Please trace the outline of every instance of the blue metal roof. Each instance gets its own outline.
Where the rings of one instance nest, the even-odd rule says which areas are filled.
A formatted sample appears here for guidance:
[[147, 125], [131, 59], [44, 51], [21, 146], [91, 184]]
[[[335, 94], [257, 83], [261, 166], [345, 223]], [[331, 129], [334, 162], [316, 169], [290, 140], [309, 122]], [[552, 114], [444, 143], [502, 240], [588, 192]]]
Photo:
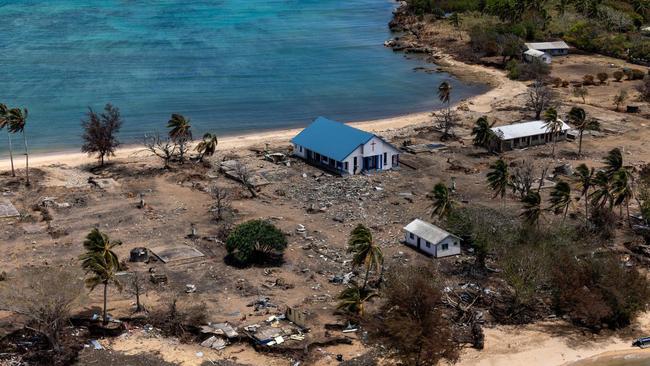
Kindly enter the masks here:
[[319, 117], [291, 140], [291, 142], [310, 150], [341, 162], [359, 146], [367, 142], [375, 136], [371, 133], [354, 128], [340, 122], [333, 121], [323, 117]]

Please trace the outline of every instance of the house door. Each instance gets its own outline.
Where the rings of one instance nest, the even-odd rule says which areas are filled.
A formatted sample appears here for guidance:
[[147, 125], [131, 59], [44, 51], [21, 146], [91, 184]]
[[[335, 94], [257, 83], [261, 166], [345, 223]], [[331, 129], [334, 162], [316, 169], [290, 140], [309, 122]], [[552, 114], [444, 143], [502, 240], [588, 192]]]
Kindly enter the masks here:
[[420, 237], [417, 237], [417, 247], [419, 250], [421, 245], [421, 241]]

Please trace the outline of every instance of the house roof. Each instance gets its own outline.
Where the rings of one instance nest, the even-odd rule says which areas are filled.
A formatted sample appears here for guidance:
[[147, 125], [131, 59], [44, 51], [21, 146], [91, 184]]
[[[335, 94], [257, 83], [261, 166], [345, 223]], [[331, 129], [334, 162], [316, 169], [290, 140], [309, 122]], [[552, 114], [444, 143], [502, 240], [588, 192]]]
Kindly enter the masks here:
[[371, 133], [357, 129], [340, 122], [333, 121], [323, 117], [319, 117], [291, 140], [291, 142], [304, 147], [317, 153], [339, 161], [343, 160], [357, 148], [372, 139], [375, 135]]
[[570, 47], [563, 41], [555, 41], [551, 42], [541, 42], [525, 43], [526, 47], [529, 49], [541, 50], [558, 49], [569, 49]]
[[546, 54], [545, 53], [545, 52], [534, 49], [530, 49], [524, 52], [524, 53], [533, 57], [540, 57]]
[[[547, 129], [546, 122], [541, 120], [531, 121], [502, 126], [494, 127], [490, 128], [503, 140], [507, 140], [524, 137], [537, 135], [547, 133]], [[561, 131], [569, 130], [571, 127], [562, 120], [562, 127]]]
[[403, 229], [433, 244], [437, 244], [446, 238], [450, 236], [456, 236], [434, 225], [416, 218]]

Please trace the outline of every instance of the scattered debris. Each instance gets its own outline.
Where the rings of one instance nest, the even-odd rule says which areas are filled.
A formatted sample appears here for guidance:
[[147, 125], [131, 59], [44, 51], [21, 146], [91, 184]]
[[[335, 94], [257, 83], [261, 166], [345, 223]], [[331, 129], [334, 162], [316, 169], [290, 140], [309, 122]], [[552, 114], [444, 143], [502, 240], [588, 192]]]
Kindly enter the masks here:
[[129, 261], [132, 262], [147, 262], [149, 259], [149, 254], [147, 249], [143, 247], [136, 247], [130, 251], [130, 256]]
[[10, 201], [4, 199], [0, 199], [0, 219], [5, 218], [9, 218], [18, 217], [21, 215], [20, 214]]
[[204, 257], [204, 254], [192, 247], [185, 245], [161, 245], [150, 249], [150, 251], [164, 263], [179, 262]]

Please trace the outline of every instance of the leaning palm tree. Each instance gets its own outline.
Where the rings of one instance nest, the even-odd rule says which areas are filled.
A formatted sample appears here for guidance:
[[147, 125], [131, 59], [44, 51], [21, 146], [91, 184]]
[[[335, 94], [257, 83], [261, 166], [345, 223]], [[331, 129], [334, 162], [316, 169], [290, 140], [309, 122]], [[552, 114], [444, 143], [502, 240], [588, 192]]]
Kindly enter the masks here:
[[582, 148], [583, 134], [585, 130], [594, 130], [598, 129], [600, 125], [598, 121], [594, 119], [587, 119], [586, 113], [584, 109], [579, 107], [573, 107], [570, 111], [568, 115], [568, 120], [578, 129], [579, 133], [579, 149], [578, 154], [581, 155]]
[[9, 111], [8, 107], [4, 104], [0, 103], [0, 130], [6, 127], [8, 134], [8, 139], [10, 158], [11, 169], [12, 173], [12, 177], [16, 177], [15, 172], [13, 157], [13, 152], [11, 134], [9, 130]]
[[443, 81], [439, 86], [438, 91], [438, 95], [439, 99], [442, 103], [446, 103], [448, 108], [450, 107], [451, 95], [452, 87], [450, 83], [446, 81]]
[[355, 284], [343, 290], [338, 297], [339, 302], [337, 305], [337, 309], [356, 316], [363, 316], [365, 313], [365, 303], [372, 298], [378, 296], [375, 291], [371, 291], [361, 288]]
[[383, 266], [383, 254], [381, 248], [374, 242], [371, 231], [362, 224], [360, 224], [352, 230], [348, 243], [348, 253], [353, 253], [352, 264], [355, 267], [364, 266], [366, 271], [362, 288], [365, 290], [368, 281], [369, 273], [373, 268], [377, 269]]
[[14, 108], [8, 111], [8, 120], [9, 124], [8, 128], [10, 133], [21, 133], [23, 137], [24, 146], [26, 163], [26, 184], [30, 186], [29, 169], [29, 156], [25, 131], [26, 124], [28, 115], [28, 110], [26, 109]]
[[589, 215], [589, 191], [592, 187], [594, 183], [594, 176], [595, 172], [594, 168], [588, 168], [586, 164], [583, 163], [576, 167], [575, 171], [576, 173], [576, 179], [578, 187], [580, 190], [580, 195], [577, 200], [584, 198], [585, 204], [585, 218], [588, 219]]
[[522, 199], [523, 207], [523, 211], [520, 215], [523, 219], [525, 223], [531, 226], [538, 226], [540, 218], [542, 213], [541, 204], [541, 197], [538, 191], [531, 191]]
[[170, 130], [169, 132], [169, 136], [173, 141], [179, 145], [180, 159], [184, 161], [184, 155], [186, 151], [186, 146], [188, 142], [192, 139], [192, 134], [191, 129], [190, 120], [179, 114], [172, 114], [167, 126]]
[[623, 159], [621, 151], [619, 148], [614, 148], [608, 152], [604, 159], [605, 168], [605, 172], [610, 179], [617, 172], [623, 168]]
[[447, 216], [454, 208], [455, 202], [451, 196], [448, 187], [443, 183], [437, 183], [434, 187], [431, 193], [432, 205], [431, 217], [437, 216], [440, 218]]
[[555, 158], [555, 150], [557, 142], [557, 136], [561, 131], [563, 126], [563, 122], [558, 118], [558, 112], [554, 107], [550, 107], [545, 111], [544, 116], [545, 125], [547, 133], [551, 133], [553, 137], [553, 141], [552, 154], [553, 158]]
[[83, 245], [86, 252], [80, 256], [81, 264], [86, 273], [92, 275], [84, 281], [91, 292], [97, 285], [103, 285], [103, 324], [107, 324], [108, 320], [107, 311], [107, 290], [109, 284], [113, 284], [121, 291], [122, 287], [116, 276], [117, 273], [121, 268], [118, 257], [113, 250], [116, 246], [121, 245], [121, 241], [111, 241], [107, 235], [95, 228], [87, 235]]
[[614, 203], [614, 198], [612, 194], [611, 183], [611, 179], [609, 175], [604, 171], [598, 171], [593, 178], [593, 182], [592, 186], [595, 187], [594, 191], [589, 195], [590, 202], [593, 206], [602, 208], [609, 204], [609, 209], [612, 210]]
[[611, 188], [614, 201], [614, 205], [620, 205], [622, 210], [622, 205], [625, 204], [626, 208], [627, 217], [628, 225], [631, 225], [629, 209], [629, 205], [630, 201], [634, 198], [634, 191], [632, 187], [632, 176], [626, 169], [622, 169], [613, 174]]
[[487, 179], [489, 187], [495, 192], [493, 198], [500, 196], [503, 201], [505, 207], [505, 199], [507, 190], [510, 185], [510, 176], [507, 164], [501, 159], [500, 159], [490, 166], [491, 171], [487, 175]]
[[202, 141], [196, 146], [196, 151], [200, 153], [199, 160], [202, 161], [205, 156], [212, 156], [216, 151], [217, 146], [218, 142], [217, 136], [212, 134], [208, 132], [204, 134]]
[[472, 130], [471, 135], [474, 136], [473, 143], [476, 146], [480, 146], [485, 147], [489, 149], [496, 136], [493, 130], [491, 129], [493, 125], [489, 123], [487, 117], [483, 116], [476, 121], [475, 125]]
[[554, 187], [550, 194], [550, 199], [549, 197], [550, 205], [549, 210], [553, 211], [555, 215], [563, 214], [563, 218], [562, 222], [564, 223], [570, 206], [572, 201], [571, 194], [571, 187], [567, 182], [563, 181], [559, 181]]

